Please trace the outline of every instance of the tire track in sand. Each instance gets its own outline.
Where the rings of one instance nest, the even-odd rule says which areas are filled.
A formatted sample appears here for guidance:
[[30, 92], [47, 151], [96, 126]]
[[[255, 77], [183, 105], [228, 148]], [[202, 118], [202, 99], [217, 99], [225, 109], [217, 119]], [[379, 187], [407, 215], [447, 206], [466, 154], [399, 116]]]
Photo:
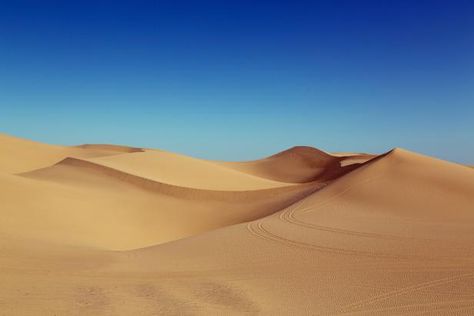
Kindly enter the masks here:
[[457, 281], [465, 280], [467, 278], [474, 278], [474, 273], [467, 273], [464, 274], [448, 277], [420, 283], [414, 285], [391, 291], [362, 300], [344, 306], [338, 311], [341, 313], [348, 313], [353, 312], [357, 309], [362, 307], [376, 303], [394, 298], [403, 295], [415, 292], [437, 286]]
[[248, 222], [246, 228], [250, 233], [257, 237], [265, 240], [279, 243], [290, 247], [291, 248], [296, 248], [314, 250], [327, 253], [357, 256], [362, 257], [383, 258], [387, 258], [400, 260], [413, 259], [426, 259], [428, 258], [413, 256], [407, 256], [393, 255], [389, 254], [354, 250], [346, 249], [342, 248], [330, 247], [303, 242], [290, 239], [281, 236], [271, 232], [263, 226], [263, 220], [258, 220], [260, 221]]

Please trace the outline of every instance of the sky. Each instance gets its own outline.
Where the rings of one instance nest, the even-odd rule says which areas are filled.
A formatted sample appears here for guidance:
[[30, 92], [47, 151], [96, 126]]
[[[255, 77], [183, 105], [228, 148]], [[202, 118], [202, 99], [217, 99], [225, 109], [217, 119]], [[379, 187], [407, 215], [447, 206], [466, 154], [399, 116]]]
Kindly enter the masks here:
[[225, 160], [249, 160], [267, 156], [294, 145], [307, 145], [330, 151], [384, 152], [396, 146], [453, 161], [474, 164], [474, 1], [401, 0], [395, 1], [344, 1], [340, 0], [314, 1], [87, 1], [0, 1], [0, 132], [53, 144], [111, 143], [158, 148], [203, 158]]

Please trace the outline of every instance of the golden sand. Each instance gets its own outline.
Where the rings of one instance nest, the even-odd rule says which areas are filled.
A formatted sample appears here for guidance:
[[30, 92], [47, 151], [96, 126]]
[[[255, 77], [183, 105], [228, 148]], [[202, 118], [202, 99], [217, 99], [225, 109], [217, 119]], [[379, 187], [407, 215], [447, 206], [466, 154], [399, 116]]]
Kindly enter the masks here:
[[109, 145], [56, 146], [0, 135], [0, 315], [239, 315], [243, 314], [286, 315], [449, 314], [470, 315], [474, 314], [474, 169], [399, 149], [380, 155], [345, 153], [331, 154], [309, 147], [295, 147], [261, 160], [242, 162], [207, 161], [158, 150]]

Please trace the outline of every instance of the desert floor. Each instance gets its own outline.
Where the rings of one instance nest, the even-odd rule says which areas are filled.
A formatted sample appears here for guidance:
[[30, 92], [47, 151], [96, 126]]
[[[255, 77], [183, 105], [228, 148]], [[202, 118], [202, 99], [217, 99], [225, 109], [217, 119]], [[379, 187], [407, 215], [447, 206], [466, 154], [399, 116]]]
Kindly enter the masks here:
[[242, 162], [208, 161], [154, 149], [109, 145], [58, 146], [39, 143], [0, 134], [0, 315], [227, 315], [231, 314], [296, 315], [437, 314], [474, 315], [474, 169], [396, 148], [381, 155], [346, 153], [331, 154], [309, 147], [295, 147], [261, 160]]

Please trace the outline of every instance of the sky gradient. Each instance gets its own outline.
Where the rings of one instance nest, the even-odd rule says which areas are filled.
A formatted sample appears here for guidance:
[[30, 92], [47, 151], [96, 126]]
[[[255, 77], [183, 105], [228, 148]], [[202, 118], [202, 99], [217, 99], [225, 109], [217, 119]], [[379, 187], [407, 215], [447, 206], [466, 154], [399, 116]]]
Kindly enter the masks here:
[[458, 162], [474, 164], [474, 1], [258, 1], [150, 1], [0, 1], [0, 132], [55, 144], [113, 143], [160, 148], [203, 158], [227, 160], [249, 160], [269, 155], [293, 145], [309, 145], [329, 151], [384, 152], [395, 146]]

